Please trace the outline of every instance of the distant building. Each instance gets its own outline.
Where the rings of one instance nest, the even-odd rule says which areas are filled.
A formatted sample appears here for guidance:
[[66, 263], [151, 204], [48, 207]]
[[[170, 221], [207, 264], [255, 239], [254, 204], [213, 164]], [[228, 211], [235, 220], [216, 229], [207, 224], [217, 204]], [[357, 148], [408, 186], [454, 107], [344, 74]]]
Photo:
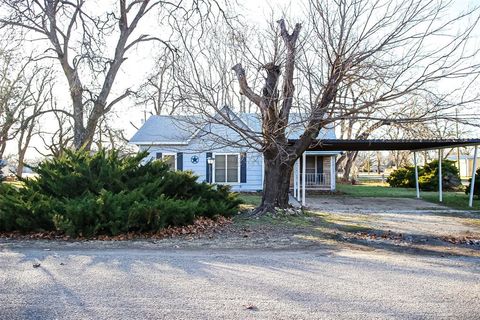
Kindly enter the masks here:
[[[473, 165], [473, 159], [474, 161], [473, 155], [460, 155], [460, 176], [463, 177], [471, 177], [473, 173], [472, 171]], [[455, 161], [455, 164], [458, 168], [457, 156], [453, 155], [448, 157], [448, 160]], [[480, 168], [480, 154], [477, 158], [477, 162], [476, 169]]]

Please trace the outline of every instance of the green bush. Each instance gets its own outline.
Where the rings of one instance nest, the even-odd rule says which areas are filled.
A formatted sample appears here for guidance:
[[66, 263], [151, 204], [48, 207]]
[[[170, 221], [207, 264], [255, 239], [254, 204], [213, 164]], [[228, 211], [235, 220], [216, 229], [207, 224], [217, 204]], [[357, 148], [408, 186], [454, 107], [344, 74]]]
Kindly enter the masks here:
[[4, 184], [0, 184], [0, 230], [9, 231], [17, 230], [24, 231], [58, 230], [72, 236], [115, 235], [132, 231], [156, 231], [167, 226], [176, 226], [190, 224], [197, 217], [231, 216], [236, 212], [240, 201], [235, 194], [230, 192], [228, 187], [196, 182], [197, 177], [190, 172], [171, 172], [165, 163], [158, 161], [151, 161], [141, 165], [142, 160], [147, 154], [143, 153], [133, 156], [120, 157], [117, 151], [103, 151], [93, 154], [82, 151], [77, 152], [67, 151], [64, 156], [45, 161], [31, 169], [38, 174], [38, 178], [23, 180], [24, 186], [18, 189]]
[[[433, 190], [437, 190], [439, 181], [438, 172], [438, 160], [434, 160], [423, 167], [419, 167], [418, 171], [419, 177], [419, 188], [426, 191]], [[455, 165], [455, 161], [446, 160], [442, 160], [442, 185], [444, 190], [458, 190], [462, 188], [461, 182], [458, 169]], [[411, 188], [415, 187], [415, 172], [414, 167], [404, 167], [393, 171], [387, 179], [387, 183], [392, 187], [400, 187]]]
[[386, 180], [388, 184], [392, 187], [415, 187], [415, 176], [414, 167], [403, 167], [405, 168], [400, 168], [392, 172]]
[[[479, 198], [480, 198], [480, 167], [476, 172], [475, 179], [474, 190], [473, 194]], [[468, 196], [470, 194], [471, 184], [471, 179], [468, 186], [465, 190], [465, 192]]]

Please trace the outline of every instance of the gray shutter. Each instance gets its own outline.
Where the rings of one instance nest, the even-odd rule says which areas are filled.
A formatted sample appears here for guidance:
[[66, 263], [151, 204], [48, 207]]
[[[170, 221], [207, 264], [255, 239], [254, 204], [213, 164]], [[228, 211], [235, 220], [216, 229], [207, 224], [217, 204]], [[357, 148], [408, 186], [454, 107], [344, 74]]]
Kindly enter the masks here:
[[179, 171], [183, 171], [183, 154], [184, 153], [180, 152], [176, 154], [178, 155], [176, 157], [177, 165], [177, 170]]
[[208, 163], [208, 158], [210, 158], [212, 157], [212, 153], [211, 152], [207, 152], [206, 155], [206, 181], [209, 183], [213, 182], [212, 181], [212, 174], [210, 165]]
[[240, 183], [246, 183], [247, 181], [247, 154], [244, 152], [240, 154]]
[[162, 158], [162, 153], [161, 152], [157, 152], [156, 154], [156, 158], [157, 160], [161, 160]]

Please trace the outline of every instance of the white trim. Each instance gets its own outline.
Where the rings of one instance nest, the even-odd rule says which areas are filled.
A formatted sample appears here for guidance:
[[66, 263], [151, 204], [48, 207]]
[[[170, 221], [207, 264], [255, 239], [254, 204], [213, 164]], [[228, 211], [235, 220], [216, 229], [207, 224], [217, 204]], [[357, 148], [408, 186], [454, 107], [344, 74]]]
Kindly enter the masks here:
[[332, 155], [338, 155], [342, 153], [342, 151], [305, 151], [305, 152], [307, 156], [312, 155], [321, 155], [325, 156]]
[[296, 198], [297, 196], [297, 174], [296, 169], [297, 161], [295, 161], [293, 167], [293, 197]]
[[301, 197], [301, 183], [300, 178], [301, 180], [300, 167], [300, 158], [298, 158], [296, 162], [297, 164], [296, 168], [297, 176], [297, 201], [299, 201], [300, 203]]
[[305, 206], [306, 200], [306, 153], [304, 152], [302, 156], [302, 206]]
[[139, 142], [129, 142], [129, 144], [137, 145], [138, 146], [143, 146], [148, 145], [146, 146], [165, 145], [180, 145], [184, 146], [189, 144], [189, 142], [173, 141], [143, 141]]
[[336, 187], [336, 155], [331, 155], [330, 158], [330, 175], [331, 191], [335, 191]]
[[[162, 156], [162, 159], [161, 160], [163, 161], [165, 156], [173, 156], [174, 158], [174, 164], [175, 168], [174, 171], [178, 171], [177, 164], [177, 153], [171, 152], [161, 152]], [[158, 153], [160, 153], [159, 151]]]
[[[240, 157], [241, 153], [212, 153], [212, 158], [213, 156], [214, 160], [212, 167], [212, 183], [227, 185], [236, 185], [241, 183], [240, 180], [241, 168]], [[237, 175], [237, 181], [235, 182], [227, 182], [227, 173], [228, 169], [227, 158], [228, 155], [236, 155], [237, 157], [237, 168], [238, 166]], [[216, 176], [216, 166], [215, 168], [216, 160], [216, 156], [218, 155], [225, 156], [225, 182], [216, 182], [215, 178]]]

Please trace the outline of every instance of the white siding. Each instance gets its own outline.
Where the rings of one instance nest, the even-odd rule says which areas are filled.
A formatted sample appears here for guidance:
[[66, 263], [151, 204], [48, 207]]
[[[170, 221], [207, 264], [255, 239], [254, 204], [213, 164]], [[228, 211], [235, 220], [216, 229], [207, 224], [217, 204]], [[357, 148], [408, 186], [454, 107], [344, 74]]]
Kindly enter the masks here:
[[[199, 177], [197, 181], [201, 182], [206, 180], [206, 151], [190, 150], [191, 146], [151, 146], [149, 147], [142, 147], [141, 150], [148, 150], [149, 154], [146, 160], [155, 159], [157, 152], [166, 153], [174, 153], [183, 152], [183, 171], [191, 171]], [[239, 183], [231, 184], [232, 190], [239, 191], [255, 191], [262, 190], [262, 177], [263, 159], [261, 154], [255, 151], [247, 151], [247, 164], [246, 183]], [[214, 154], [215, 152], [219, 153], [223, 152], [234, 153], [246, 152], [239, 148], [228, 147], [220, 150], [216, 150], [212, 152]], [[194, 156], [198, 156], [200, 161], [196, 164], [192, 163], [191, 158]]]
[[[263, 156], [252, 148], [223, 145], [221, 144], [229, 141], [219, 141], [219, 137], [231, 141], [242, 141], [243, 139], [234, 130], [218, 125], [212, 125], [211, 130], [216, 134], [212, 137], [204, 136], [195, 138], [186, 145], [162, 145], [140, 146], [140, 150], [148, 150], [150, 156], [145, 160], [156, 159], [156, 152], [167, 153], [174, 153], [183, 152], [183, 171], [189, 170], [199, 177], [198, 182], [206, 181], [206, 153], [211, 152], [212, 154], [219, 153], [239, 153], [246, 152], [247, 156], [246, 183], [239, 183], [231, 184], [233, 190], [238, 191], [261, 191], [263, 188]], [[330, 164], [330, 157], [324, 157], [324, 172], [327, 172]], [[338, 154], [338, 152], [307, 152], [307, 154], [329, 155], [334, 154]], [[196, 164], [191, 162], [192, 156], [198, 156], [200, 161]]]

